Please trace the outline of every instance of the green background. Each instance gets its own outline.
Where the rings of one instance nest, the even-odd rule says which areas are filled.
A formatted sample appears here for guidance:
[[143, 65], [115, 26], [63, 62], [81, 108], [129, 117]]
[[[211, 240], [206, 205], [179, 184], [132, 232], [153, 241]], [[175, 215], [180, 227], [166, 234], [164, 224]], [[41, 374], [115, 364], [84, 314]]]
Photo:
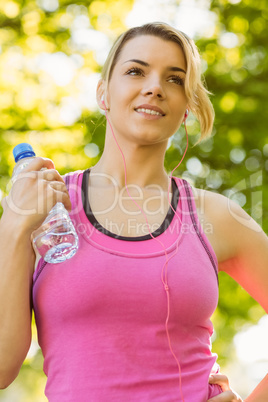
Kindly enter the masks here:
[[[83, 78], [100, 72], [101, 66], [94, 50], [76, 44], [72, 39], [72, 33], [78, 18], [92, 29], [105, 34], [110, 43], [127, 28], [124, 22], [133, 5], [132, 1], [60, 1], [55, 10], [45, 10], [44, 1], [30, 1], [2, 0], [0, 7], [0, 158], [0, 198], [6, 195], [13, 166], [12, 148], [19, 142], [30, 142], [38, 154], [52, 159], [60, 173], [86, 168], [96, 163], [102, 151], [104, 142], [105, 120], [98, 110], [81, 107], [73, 121], [66, 122], [61, 116], [62, 108], [70, 98], [79, 99]], [[268, 228], [267, 202], [268, 138], [267, 130], [268, 120], [268, 56], [267, 37], [268, 15], [267, 2], [263, 0], [227, 1], [211, 1], [210, 9], [217, 17], [213, 34], [194, 37], [202, 55], [204, 73], [216, 114], [213, 136], [207, 141], [195, 146], [199, 133], [198, 122], [190, 115], [187, 122], [190, 142], [188, 153], [175, 175], [184, 177], [196, 186], [221, 193], [237, 201], [267, 232]], [[246, 325], [257, 322], [265, 312], [244, 290], [225, 274], [220, 274], [220, 296], [219, 305], [213, 317], [215, 332], [212, 350], [219, 354], [219, 363], [223, 366], [236, 357], [232, 341], [235, 333]], [[42, 369], [42, 355], [36, 347], [36, 333], [33, 325], [34, 337], [33, 350], [25, 362], [17, 379], [7, 391], [0, 391], [0, 401], [44, 401], [43, 391], [45, 379]], [[41, 54], [65, 54], [76, 66], [73, 78], [65, 85], [57, 85], [47, 72], [33, 67], [35, 58]], [[166, 155], [166, 167], [169, 172], [178, 164], [185, 146], [185, 136], [183, 126], [172, 139]]]

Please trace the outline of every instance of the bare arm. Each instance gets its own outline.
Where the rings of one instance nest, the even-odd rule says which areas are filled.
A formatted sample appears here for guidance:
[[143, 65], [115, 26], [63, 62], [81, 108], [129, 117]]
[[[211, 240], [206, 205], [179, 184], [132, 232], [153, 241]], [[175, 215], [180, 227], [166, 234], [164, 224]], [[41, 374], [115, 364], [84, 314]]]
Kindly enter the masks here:
[[[266, 235], [256, 222], [240, 207], [235, 203], [224, 197], [218, 194], [198, 190], [197, 206], [200, 219], [205, 224], [207, 223], [212, 224], [213, 232], [208, 237], [216, 253], [219, 263], [219, 270], [225, 272], [229, 275], [237, 282], [268, 312], [268, 239]], [[248, 402], [263, 402], [268, 399], [268, 376], [266, 376], [254, 391], [250, 395], [246, 400]], [[211, 400], [215, 401], [227, 400], [229, 399], [220, 399], [228, 396], [227, 391]]]
[[266, 400], [268, 400], [268, 373], [264, 378], [253, 391], [245, 400], [245, 402], [263, 402]]
[[[268, 312], [268, 239], [266, 235], [260, 228], [253, 219], [248, 216], [241, 208], [236, 205], [232, 205], [232, 217], [229, 217], [229, 223], [232, 224], [232, 234], [229, 232], [230, 239], [233, 245], [230, 249], [232, 254], [231, 258], [225, 260], [220, 263], [220, 270], [224, 271], [228, 274], [235, 280]], [[263, 402], [268, 399], [268, 375], [261, 381], [261, 382], [245, 400], [247, 402]]]
[[[5, 388], [15, 379], [26, 356], [31, 342], [31, 295], [32, 275], [34, 270], [35, 254], [31, 244], [31, 234], [33, 230], [40, 226], [52, 206], [58, 201], [63, 201], [67, 209], [71, 207], [67, 191], [62, 178], [55, 170], [39, 171], [44, 167], [52, 170], [54, 166], [51, 160], [36, 158], [25, 170], [21, 176], [28, 172], [35, 172], [27, 175], [31, 177], [18, 178], [7, 198], [3, 200], [3, 207], [4, 211], [0, 223], [0, 279], [0, 388]], [[29, 215], [28, 211], [32, 211]]]
[[34, 255], [29, 237], [25, 236], [23, 232], [18, 227], [15, 222], [3, 216], [0, 225], [0, 235], [1, 253], [0, 276], [1, 276], [0, 287], [0, 388], [5, 388], [14, 380], [25, 358], [31, 342], [31, 312], [30, 303], [31, 281], [34, 263]]
[[219, 270], [225, 272], [243, 287], [265, 310], [268, 314], [268, 237], [259, 226], [241, 207], [224, 196], [206, 191], [201, 190], [197, 190], [197, 208], [199, 217], [201, 222], [204, 226], [208, 224], [213, 228], [207, 235], [217, 256], [219, 264]]
[[228, 202], [228, 210], [223, 229], [226, 233], [223, 240], [226, 248], [226, 258], [222, 258], [219, 265], [219, 269], [225, 272], [229, 275], [245, 289], [265, 310], [268, 314], [268, 237], [252, 218], [241, 208], [237, 204]]

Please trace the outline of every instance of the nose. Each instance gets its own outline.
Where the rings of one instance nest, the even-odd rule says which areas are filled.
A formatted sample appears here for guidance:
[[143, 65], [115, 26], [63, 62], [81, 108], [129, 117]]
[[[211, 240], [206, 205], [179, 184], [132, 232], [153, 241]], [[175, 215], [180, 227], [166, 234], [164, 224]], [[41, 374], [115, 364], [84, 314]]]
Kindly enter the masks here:
[[146, 82], [144, 88], [142, 89], [142, 93], [144, 96], [155, 97], [159, 98], [160, 99], [165, 99], [165, 93], [163, 87], [162, 87], [160, 79], [156, 78], [154, 78]]

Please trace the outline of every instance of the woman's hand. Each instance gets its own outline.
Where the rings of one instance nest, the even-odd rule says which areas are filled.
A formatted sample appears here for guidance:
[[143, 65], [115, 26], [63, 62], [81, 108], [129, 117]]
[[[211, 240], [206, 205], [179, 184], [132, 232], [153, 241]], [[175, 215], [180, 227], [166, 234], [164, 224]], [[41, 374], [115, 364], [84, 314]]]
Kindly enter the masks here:
[[17, 228], [21, 227], [22, 232], [31, 234], [33, 230], [37, 229], [44, 220], [51, 209], [57, 202], [61, 202], [65, 205], [66, 209], [71, 209], [71, 205], [68, 192], [63, 179], [55, 169], [53, 162], [49, 159], [37, 157], [18, 175], [15, 181], [8, 196], [2, 202], [4, 212], [2, 217], [11, 223], [14, 222]]
[[221, 374], [213, 374], [215, 375], [210, 375], [209, 379], [209, 383], [212, 384], [216, 384], [220, 386], [222, 388], [223, 392], [220, 394], [208, 400], [208, 402], [237, 402], [243, 402], [242, 398], [234, 391], [231, 389], [228, 378], [225, 375]]

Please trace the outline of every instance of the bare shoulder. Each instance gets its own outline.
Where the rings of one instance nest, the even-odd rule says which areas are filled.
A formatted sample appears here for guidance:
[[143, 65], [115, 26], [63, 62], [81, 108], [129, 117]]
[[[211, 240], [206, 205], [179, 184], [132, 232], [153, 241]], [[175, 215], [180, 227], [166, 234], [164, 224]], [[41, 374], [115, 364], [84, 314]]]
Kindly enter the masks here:
[[201, 224], [211, 226], [211, 232], [208, 236], [210, 241], [215, 245], [218, 252], [218, 259], [220, 262], [233, 257], [238, 253], [241, 246], [242, 239], [245, 243], [254, 238], [258, 239], [263, 233], [261, 228], [237, 203], [222, 195], [214, 192], [196, 188], [193, 190], [194, 194], [197, 211]]
[[228, 229], [228, 227], [230, 224], [234, 227], [241, 229], [252, 229], [260, 233], [261, 229], [257, 224], [238, 204], [227, 197], [215, 192], [195, 188], [193, 191], [194, 192], [197, 211], [199, 215], [203, 219], [208, 220], [215, 224], [219, 223]]
[[231, 215], [237, 213], [242, 216], [247, 213], [235, 202], [225, 196], [215, 192], [197, 188], [193, 188], [193, 192], [195, 197], [196, 207], [201, 210], [204, 208], [208, 209], [212, 208], [211, 212], [213, 213], [219, 212], [219, 208], [222, 208], [222, 213], [227, 213], [231, 211]]
[[217, 256], [219, 263], [219, 270], [225, 271], [246, 289], [254, 298], [260, 302], [265, 309], [268, 309], [268, 238], [261, 228], [237, 203], [222, 195], [213, 192], [197, 189], [193, 189], [198, 216], [202, 225], [211, 225], [211, 231], [206, 234]]
[[230, 241], [230, 236], [231, 228], [233, 228], [233, 220], [232, 216], [235, 214], [241, 215], [242, 213], [237, 206], [232, 204], [228, 198], [220, 194], [210, 191], [194, 188], [193, 191], [197, 212], [202, 227], [216, 254], [218, 261], [220, 262], [232, 257], [234, 253], [234, 243]]

